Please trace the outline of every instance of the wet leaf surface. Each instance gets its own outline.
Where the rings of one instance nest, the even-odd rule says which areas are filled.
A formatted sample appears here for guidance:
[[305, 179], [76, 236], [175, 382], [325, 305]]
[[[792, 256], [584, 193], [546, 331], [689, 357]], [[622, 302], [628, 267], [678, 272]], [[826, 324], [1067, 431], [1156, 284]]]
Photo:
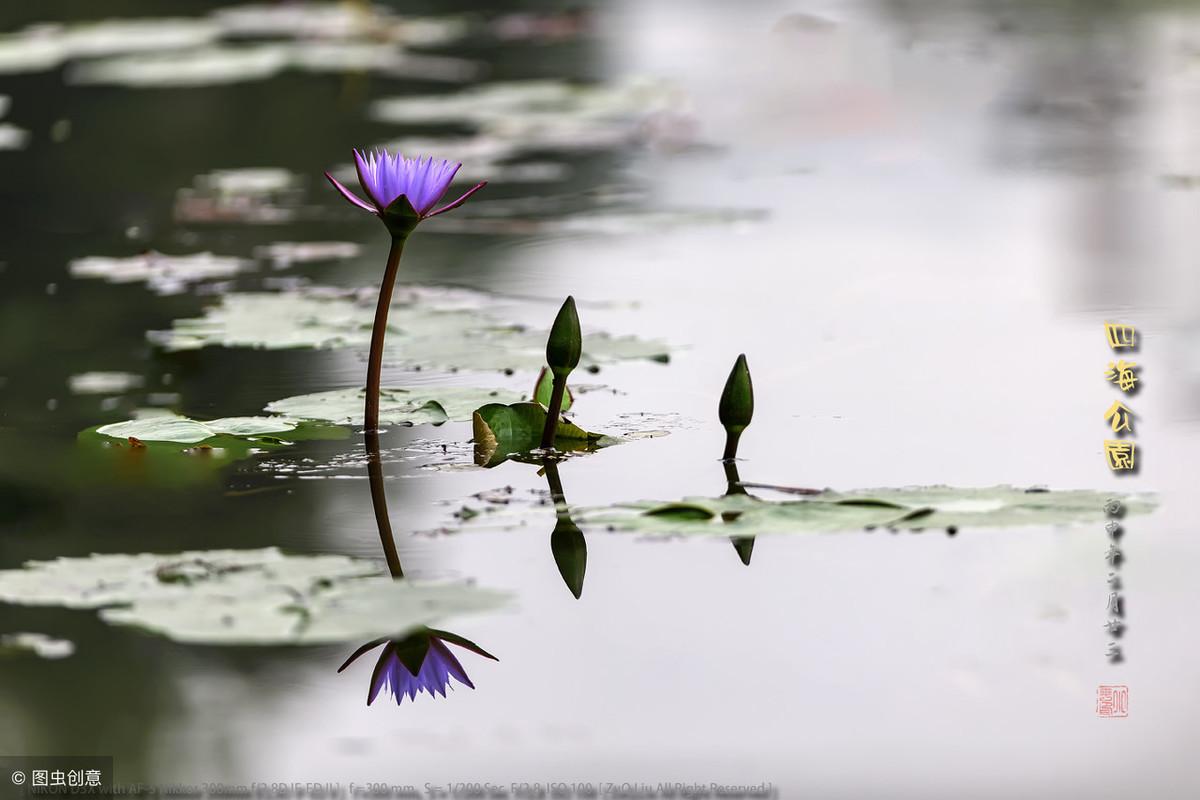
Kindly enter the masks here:
[[[493, 403], [478, 408], [472, 418], [475, 449], [475, 462], [478, 466], [493, 467], [510, 460], [539, 463], [545, 453], [538, 452], [548, 413], [545, 407], [536, 402], [522, 402], [509, 405]], [[560, 415], [556, 430], [555, 449], [568, 452], [585, 452], [618, 443], [618, 439], [586, 431]]]
[[[449, 421], [469, 421], [478, 405], [493, 402], [508, 402], [520, 399], [517, 393], [505, 390], [452, 386], [422, 386], [410, 388], [382, 388], [380, 402], [380, 423], [385, 424], [415, 425], [424, 423], [439, 424]], [[347, 425], [362, 425], [364, 415], [365, 389], [348, 388], [287, 398], [269, 403], [264, 410], [268, 412], [301, 419], [318, 420]]]

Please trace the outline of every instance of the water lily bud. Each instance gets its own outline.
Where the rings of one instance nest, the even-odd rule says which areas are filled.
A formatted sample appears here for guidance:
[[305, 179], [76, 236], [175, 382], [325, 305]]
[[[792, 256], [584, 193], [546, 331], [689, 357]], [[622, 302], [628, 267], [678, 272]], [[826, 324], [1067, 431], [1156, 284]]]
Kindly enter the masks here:
[[574, 299], [570, 295], [562, 306], [551, 329], [546, 348], [547, 362], [556, 377], [565, 378], [579, 363], [582, 347], [582, 336]]
[[738, 356], [725, 385], [719, 405], [719, 416], [721, 424], [728, 429], [744, 430], [751, 422], [753, 414], [753, 389], [745, 354]]

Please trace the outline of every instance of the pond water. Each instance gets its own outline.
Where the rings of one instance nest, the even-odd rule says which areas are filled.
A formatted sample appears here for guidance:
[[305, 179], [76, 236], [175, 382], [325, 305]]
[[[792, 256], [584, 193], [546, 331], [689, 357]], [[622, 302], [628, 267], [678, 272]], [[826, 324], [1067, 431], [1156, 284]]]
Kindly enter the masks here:
[[[448, 786], [451, 782], [770, 783], [786, 797], [1195, 797], [1199, 650], [1188, 613], [1200, 602], [1192, 515], [1198, 443], [1196, 225], [1200, 163], [1194, 108], [1200, 88], [1200, 20], [1189, 7], [1006, 2], [690, 3], [522, 4], [507, 12], [465, 2], [239, 7], [187, 0], [155, 29], [79, 27], [99, 19], [154, 20], [161, 4], [128, 0], [0, 10], [0, 149], [0, 569], [61, 556], [252, 548], [382, 559], [360, 432], [281, 447], [215, 468], [139, 467], [91, 457], [78, 433], [156, 407], [203, 419], [255, 415], [280, 398], [362, 385], [362, 347], [169, 349], [153, 333], [251, 292], [372, 294], [388, 248], [384, 230], [335, 196], [321, 172], [347, 173], [350, 147], [389, 143], [465, 160], [466, 178], [492, 183], [460, 210], [423, 224], [407, 245], [400, 277], [445, 304], [545, 331], [566, 294], [576, 297], [584, 330], [668, 343], [671, 358], [606, 361], [581, 377], [573, 419], [590, 430], [639, 435], [557, 466], [571, 508], [724, 493], [717, 400], [736, 355], [747, 354], [757, 395], [754, 422], [742, 438], [738, 471], [747, 482], [844, 490], [938, 484], [1157, 493], [1158, 509], [1126, 520], [1124, 661], [1106, 660], [1104, 525], [761, 535], [747, 565], [725, 536], [652, 537], [586, 526], [586, 577], [579, 600], [563, 584], [550, 545], [556, 517], [537, 466], [509, 461], [487, 470], [473, 466], [470, 422], [389, 428], [382, 438], [387, 501], [404, 574], [507, 591], [507, 606], [438, 622], [498, 657], [461, 656], [476, 690], [365, 704], [374, 656], [336, 672], [357, 643], [297, 647], [192, 645], [102, 621], [93, 610], [4, 604], [0, 632], [35, 631], [75, 644], [70, 657], [0, 659], [0, 753], [113, 755], [118, 782], [172, 784], [326, 781]], [[1110, 319], [1138, 326], [1144, 387], [1133, 399], [1142, 469], [1118, 481], [1104, 464], [1102, 413], [1118, 392], [1103, 381]], [[528, 394], [537, 370], [406, 364], [402, 332], [390, 340], [385, 387], [479, 386]], [[1097, 718], [1096, 685], [1128, 685], [1129, 717]], [[509, 487], [502, 512], [463, 522], [454, 512], [493, 505], [474, 496]]]

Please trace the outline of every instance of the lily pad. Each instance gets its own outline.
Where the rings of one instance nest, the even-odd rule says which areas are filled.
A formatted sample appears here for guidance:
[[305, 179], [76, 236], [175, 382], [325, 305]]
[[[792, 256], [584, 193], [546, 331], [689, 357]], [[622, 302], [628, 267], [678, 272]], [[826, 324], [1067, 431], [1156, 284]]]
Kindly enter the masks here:
[[[272, 293], [232, 293], [221, 296], [218, 304], [207, 309], [203, 317], [177, 320], [170, 331], [151, 332], [150, 339], [168, 351], [192, 350], [212, 346], [266, 349], [368, 347], [376, 302], [369, 292], [355, 293], [311, 287], [301, 290]], [[439, 294], [420, 290], [402, 295], [393, 303], [389, 320], [387, 357], [406, 367], [489, 370], [538, 370], [545, 362], [546, 331], [533, 329], [498, 318], [482, 309], [486, 296], [463, 301], [463, 293]], [[670, 349], [661, 342], [589, 331], [585, 333], [582, 366], [587, 367], [624, 360], [643, 359], [668, 362]]]
[[142, 376], [136, 374], [123, 372], [104, 372], [98, 371], [72, 375], [69, 379], [68, 384], [71, 392], [76, 395], [93, 394], [116, 395], [140, 387], [143, 382]]
[[101, 619], [115, 625], [135, 626], [180, 642], [223, 645], [298, 645], [331, 643], [395, 635], [449, 616], [495, 608], [505, 603], [508, 595], [467, 585], [423, 584], [394, 580], [381, 572], [377, 562], [337, 555], [287, 555], [273, 547], [255, 550], [192, 551], [173, 554], [114, 554], [29, 562], [21, 569], [0, 571], [0, 601], [17, 604], [99, 609]]
[[74, 83], [116, 85], [131, 88], [184, 88], [223, 85], [271, 78], [289, 69], [317, 72], [371, 71], [391, 75], [415, 75], [427, 80], [466, 81], [477, 75], [477, 66], [471, 62], [449, 57], [411, 54], [391, 43], [366, 40], [312, 41], [300, 43], [274, 41], [254, 44], [218, 45], [175, 51], [126, 54], [88, 60], [75, 65], [68, 75]]
[[205, 44], [215, 39], [219, 32], [215, 25], [203, 20], [179, 18], [113, 20], [76, 24], [68, 26], [49, 24], [33, 26], [19, 32], [0, 37], [0, 74], [41, 71], [56, 68], [69, 59], [153, 50], [183, 49]]
[[185, 485], [210, 479], [223, 467], [258, 453], [279, 450], [301, 441], [346, 438], [350, 433], [349, 429], [328, 424], [275, 417], [233, 417], [203, 422], [167, 413], [94, 427], [79, 433], [78, 441], [91, 475], [140, 484]]
[[231, 277], [249, 267], [249, 262], [239, 258], [215, 255], [207, 252], [177, 256], [151, 252], [124, 258], [88, 257], [72, 261], [69, 268], [71, 276], [79, 278], [98, 278], [114, 284], [141, 282], [160, 295], [178, 294], [186, 290], [190, 285], [204, 281]]
[[256, 250], [257, 254], [269, 260], [275, 269], [284, 269], [296, 264], [316, 262], [344, 260], [357, 257], [361, 251], [361, 245], [352, 242], [330, 241], [289, 242], [282, 241], [272, 243]]
[[11, 124], [5, 123], [0, 123], [0, 150], [19, 150], [24, 148], [29, 141], [30, 135], [28, 131]]
[[[1103, 522], [1106, 518], [1102, 507], [1111, 494], [1082, 490], [1046, 491], [1003, 486], [973, 489], [936, 486], [844, 492], [825, 491], [803, 500], [770, 501], [742, 493], [712, 498], [688, 498], [673, 502], [640, 502], [603, 509], [584, 509], [577, 519], [583, 524], [603, 525], [612, 529], [655, 535], [700, 534], [743, 537], [773, 533], [831, 532], [870, 529], [902, 529], [911, 530], [995, 527], [1048, 526]], [[1146, 513], [1155, 506], [1152, 496], [1139, 495], [1120, 498], [1128, 513]]]
[[180, 188], [176, 193], [174, 215], [177, 221], [192, 223], [225, 223], [276, 224], [292, 221], [297, 217], [303, 202], [305, 181], [297, 174], [285, 169], [273, 167], [253, 167], [247, 168], [218, 170], [196, 176], [191, 186]]
[[[537, 464], [541, 458], [530, 453], [539, 450], [548, 412], [545, 407], [535, 402], [522, 402], [510, 405], [488, 404], [477, 409], [473, 416], [473, 438], [475, 445], [475, 461], [478, 466], [493, 467], [509, 459]], [[586, 431], [560, 415], [556, 432], [555, 447], [561, 451], [588, 451], [617, 443], [615, 439]]]
[[238, 437], [247, 437], [296, 431], [299, 421], [278, 417], [231, 417], [202, 422], [184, 417], [158, 415], [99, 426], [94, 431], [98, 434], [117, 439], [133, 438], [145, 442], [169, 442], [187, 444], [196, 444], [223, 435]]
[[642, 121], [653, 116], [669, 113], [682, 107], [682, 99], [678, 91], [661, 82], [639, 81], [593, 85], [575, 85], [561, 81], [537, 80], [533, 81], [492, 83], [464, 89], [454, 94], [395, 97], [376, 101], [369, 112], [376, 120], [410, 126], [417, 124], [443, 125], [448, 124], [472, 125], [480, 131], [496, 138], [525, 142], [530, 151], [554, 149], [570, 150], [620, 146], [646, 133]]
[[[514, 401], [520, 399], [517, 393], [504, 390], [449, 386], [448, 387], [385, 388], [381, 390], [380, 405], [380, 422], [384, 424], [416, 425], [425, 423], [440, 424], [449, 421], [466, 421], [471, 419], [475, 409], [482, 403]], [[272, 402], [266, 406], [265, 411], [294, 418], [325, 421], [339, 424], [362, 425], [364, 416], [365, 389], [349, 388], [292, 397]]]

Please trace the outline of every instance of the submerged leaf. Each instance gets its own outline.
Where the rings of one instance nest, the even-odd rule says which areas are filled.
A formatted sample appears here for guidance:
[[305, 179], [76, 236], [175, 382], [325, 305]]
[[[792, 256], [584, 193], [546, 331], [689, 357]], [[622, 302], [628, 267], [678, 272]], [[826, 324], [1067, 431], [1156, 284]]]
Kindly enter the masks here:
[[498, 607], [508, 599], [504, 594], [467, 585], [421, 584], [390, 579], [373, 561], [336, 555], [287, 555], [275, 548], [252, 550], [195, 551], [172, 554], [114, 554], [28, 563], [21, 569], [0, 571], [0, 601], [25, 605], [97, 608], [105, 622], [139, 627], [181, 642], [230, 645], [287, 645], [328, 643], [397, 635], [444, 617]]

